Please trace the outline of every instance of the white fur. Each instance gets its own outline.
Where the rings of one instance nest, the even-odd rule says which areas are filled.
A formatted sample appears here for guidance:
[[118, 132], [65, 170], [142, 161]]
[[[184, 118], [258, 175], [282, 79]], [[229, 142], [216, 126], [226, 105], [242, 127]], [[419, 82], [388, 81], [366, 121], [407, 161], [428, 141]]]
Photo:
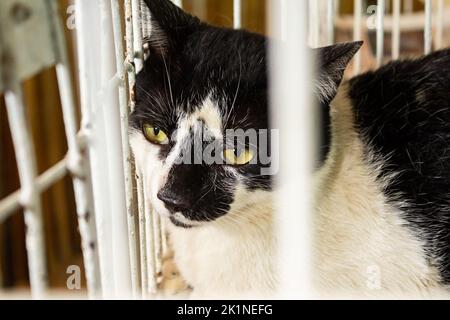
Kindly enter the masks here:
[[[424, 294], [438, 287], [439, 278], [436, 270], [427, 264], [422, 243], [407, 228], [399, 210], [387, 204], [380, 185], [375, 180], [377, 166], [370, 166], [364, 161], [362, 148], [363, 144], [354, 130], [350, 106], [346, 100], [346, 90], [344, 86], [335, 102], [333, 108], [333, 142], [330, 159], [316, 176], [315, 249], [315, 282], [321, 292], [329, 294], [345, 292], [377, 296], [388, 293], [403, 294]], [[197, 297], [235, 297], [245, 293], [271, 294], [276, 287], [275, 244], [273, 232], [273, 213], [271, 192], [249, 192], [239, 185], [229, 214], [212, 223], [199, 225], [179, 216], [181, 222], [198, 227], [190, 229], [182, 229], [171, 225], [169, 229], [176, 261], [184, 278], [193, 286]], [[146, 142], [141, 134], [134, 134], [131, 141], [137, 164], [143, 169], [151, 200], [157, 211], [167, 215], [167, 211], [155, 195], [165, 183], [171, 165], [169, 160], [165, 165], [157, 157], [157, 148]], [[183, 120], [179, 128], [192, 125], [196, 119], [202, 118], [208, 127], [221, 128], [220, 114], [212, 101], [208, 100], [194, 114]]]
[[236, 194], [238, 199], [233, 204], [229, 214], [213, 223], [194, 229], [181, 229], [173, 226], [169, 228], [176, 261], [182, 275], [195, 289], [195, 296], [199, 298], [223, 297], [232, 298], [241, 297], [249, 295], [267, 295], [274, 289], [276, 284], [272, 253], [274, 252], [272, 232], [271, 208], [271, 194], [267, 192], [249, 192], [240, 187]]
[[[377, 296], [386, 294], [417, 295], [428, 294], [438, 288], [439, 277], [436, 270], [428, 264], [425, 258], [424, 243], [415, 237], [402, 218], [400, 209], [393, 207], [387, 203], [382, 191], [383, 187], [376, 179], [378, 171], [383, 164], [381, 160], [368, 162], [363, 156], [363, 143], [354, 129], [353, 116], [350, 104], [347, 97], [347, 88], [344, 84], [332, 105], [333, 123], [333, 140], [330, 158], [316, 177], [316, 211], [315, 215], [316, 237], [316, 280], [321, 291], [329, 294], [346, 292]], [[397, 204], [399, 208], [406, 207], [402, 204]], [[390, 183], [388, 179], [381, 183]]]

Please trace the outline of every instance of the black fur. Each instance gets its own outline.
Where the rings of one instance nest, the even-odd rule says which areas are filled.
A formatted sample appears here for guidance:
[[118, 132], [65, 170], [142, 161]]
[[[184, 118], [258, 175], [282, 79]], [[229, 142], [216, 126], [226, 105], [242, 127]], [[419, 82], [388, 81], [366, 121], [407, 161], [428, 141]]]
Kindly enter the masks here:
[[386, 187], [385, 193], [394, 204], [406, 200], [405, 218], [418, 237], [426, 241], [426, 249], [430, 262], [438, 267], [445, 283], [450, 285], [450, 50], [446, 49], [429, 55], [420, 59], [393, 62], [374, 72], [369, 72], [350, 81], [350, 95], [354, 109], [357, 127], [362, 137], [377, 154], [387, 161], [379, 178], [384, 178], [393, 173], [397, 174]]
[[[329, 91], [329, 95], [315, 95], [319, 100], [317, 104], [320, 105], [319, 111], [320, 127], [320, 153], [319, 166], [323, 163], [329, 152], [331, 144], [331, 128], [330, 103], [335, 97], [338, 88], [341, 82], [346, 68], [348, 64], [357, 51], [358, 51], [364, 42], [352, 42], [339, 44], [322, 48], [316, 51], [316, 58], [318, 62], [318, 68], [317, 66], [319, 84], [322, 88], [317, 88], [317, 90]], [[334, 89], [329, 86], [335, 86]]]

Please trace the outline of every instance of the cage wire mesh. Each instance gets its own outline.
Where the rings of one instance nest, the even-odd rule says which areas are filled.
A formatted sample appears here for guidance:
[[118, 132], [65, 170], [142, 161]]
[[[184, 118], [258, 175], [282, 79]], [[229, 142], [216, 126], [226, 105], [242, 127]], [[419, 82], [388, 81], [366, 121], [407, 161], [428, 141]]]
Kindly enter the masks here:
[[[163, 257], [170, 250], [165, 225], [147, 197], [148, 192], [142, 168], [134, 167], [128, 137], [128, 115], [134, 107], [134, 89], [137, 73], [142, 69], [144, 59], [150, 54], [146, 42], [152, 32], [150, 13], [143, 0], [75, 0], [78, 71], [82, 115], [81, 128], [78, 132], [75, 114], [75, 105], [62, 26], [57, 17], [55, 0], [8, 0], [0, 2], [0, 53], [3, 61], [13, 61], [11, 65], [0, 64], [0, 90], [4, 92], [20, 177], [21, 189], [0, 201], [0, 224], [19, 208], [23, 208], [27, 230], [26, 236], [31, 290], [34, 298], [43, 298], [48, 290], [43, 224], [40, 201], [40, 194], [68, 174], [72, 177], [75, 194], [89, 297], [117, 297], [149, 298], [158, 296], [158, 286], [161, 280]], [[423, 32], [423, 54], [445, 46], [445, 30], [449, 23], [449, 9], [444, 0], [424, 0], [422, 12], [413, 12], [413, 1], [385, 0], [370, 1], [354, 0], [352, 14], [343, 14], [340, 9], [344, 1], [332, 0], [300, 2], [296, 0], [270, 1], [272, 34], [285, 40], [286, 46], [272, 49], [274, 89], [274, 104], [293, 106], [286, 110], [294, 110], [299, 100], [310, 106], [309, 94], [307, 89], [312, 70], [292, 78], [292, 69], [307, 70], [311, 60], [303, 46], [306, 41], [314, 47], [335, 43], [338, 39], [338, 31], [348, 32], [354, 40], [368, 40], [375, 49], [357, 54], [354, 60], [353, 75], [401, 56], [401, 32], [416, 30]], [[21, 84], [25, 79], [51, 65], [55, 65], [63, 111], [68, 147], [67, 157], [41, 175], [37, 174], [33, 143], [28, 127]], [[302, 292], [301, 297], [309, 296], [307, 286], [293, 286], [293, 283], [308, 283], [308, 253], [310, 249], [308, 230], [299, 233], [291, 226], [308, 225], [310, 208], [307, 199], [303, 199], [305, 215], [294, 217], [286, 209], [282, 220], [297, 222], [284, 225], [283, 238], [286, 242], [303, 243], [301, 250], [283, 252], [290, 263], [281, 271], [285, 292]], [[289, 112], [274, 114], [275, 122], [299, 138], [297, 162], [291, 160], [283, 164], [298, 174], [283, 178], [288, 181], [295, 176], [305, 176], [310, 169], [311, 161], [300, 156], [313, 147], [301, 138], [312, 131], [310, 118], [302, 116], [298, 110], [296, 118]], [[233, 28], [243, 28], [243, 0], [234, 0], [233, 5]], [[284, 206], [295, 208], [298, 202], [290, 203], [289, 190], [277, 200]], [[308, 188], [307, 179], [295, 179], [287, 185]], [[386, 33], [391, 37], [390, 47], [391, 57], [386, 56]], [[292, 118], [304, 120], [304, 126], [292, 122]], [[182, 8], [184, 1], [172, 1]], [[375, 5], [375, 12], [369, 11], [371, 2]], [[20, 15], [32, 11], [32, 18]], [[37, 43], [24, 49], [23, 43]], [[292, 274], [298, 274], [297, 282], [292, 280]], [[110, 135], [112, 126], [116, 134]]]

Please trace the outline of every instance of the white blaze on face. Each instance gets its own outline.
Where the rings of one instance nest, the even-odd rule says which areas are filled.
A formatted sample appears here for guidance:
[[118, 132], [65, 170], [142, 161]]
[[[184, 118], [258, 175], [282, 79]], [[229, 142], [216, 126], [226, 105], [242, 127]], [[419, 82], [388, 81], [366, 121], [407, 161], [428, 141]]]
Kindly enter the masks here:
[[160, 147], [147, 141], [142, 133], [138, 131], [131, 134], [130, 141], [137, 167], [144, 173], [142, 178], [144, 182], [148, 200], [152, 203], [154, 209], [162, 215], [168, 216], [169, 212], [165, 207], [161, 200], [158, 199], [157, 194], [165, 185], [171, 169], [185, 147], [185, 143], [191, 143], [191, 133], [200, 130], [199, 124], [202, 124], [215, 139], [223, 139], [223, 126], [221, 113], [217, 104], [208, 96], [200, 106], [191, 114], [181, 117], [177, 127], [177, 131], [171, 136], [175, 144], [165, 161], [160, 158]]

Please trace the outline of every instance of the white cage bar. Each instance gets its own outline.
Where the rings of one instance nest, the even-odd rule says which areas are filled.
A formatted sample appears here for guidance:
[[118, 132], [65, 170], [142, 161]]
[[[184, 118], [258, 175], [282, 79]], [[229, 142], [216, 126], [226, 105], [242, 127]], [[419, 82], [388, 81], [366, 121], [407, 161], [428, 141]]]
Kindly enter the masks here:
[[[312, 47], [320, 47], [321, 37], [320, 38], [321, 33], [320, 6], [320, 1], [314, 0], [309, 0], [309, 5], [305, 9], [309, 8], [309, 15], [305, 17], [306, 21], [310, 20], [309, 21], [309, 28], [305, 29], [309, 31], [309, 45]], [[283, 34], [287, 34], [290, 30], [286, 30]], [[286, 2], [285, 7], [289, 4]], [[286, 22], [286, 28], [288, 25]]]
[[242, 0], [234, 0], [233, 3], [233, 18], [234, 22], [233, 24], [235, 29], [240, 29], [242, 26]]
[[[311, 200], [310, 187], [313, 162], [313, 132], [312, 121], [314, 113], [310, 97], [310, 81], [312, 73], [309, 52], [306, 45], [307, 41], [307, 2], [293, 0], [271, 1], [271, 25], [273, 34], [281, 41], [271, 47], [271, 76], [273, 80], [273, 98], [272, 105], [277, 107], [272, 108], [273, 128], [280, 128], [279, 135], [280, 144], [279, 149], [280, 161], [277, 165], [280, 169], [276, 204], [280, 254], [278, 267], [280, 278], [280, 296], [286, 298], [307, 298], [311, 296], [310, 284], [311, 278], [310, 268], [311, 258]], [[288, 141], [296, 141], [295, 145], [287, 145]], [[313, 31], [313, 39], [317, 36]], [[310, 5], [316, 1], [309, 1]]]
[[37, 176], [37, 167], [36, 160], [34, 156], [34, 145], [32, 142], [31, 134], [28, 128], [22, 90], [18, 87], [13, 91], [7, 91], [5, 97], [8, 113], [8, 117], [15, 150], [21, 184], [21, 197], [20, 201], [24, 209], [26, 230], [26, 244], [27, 248], [30, 278], [30, 283], [32, 290], [33, 298], [39, 298], [43, 296], [47, 288], [47, 275], [45, 255], [45, 246], [40, 196], [34, 186], [34, 182]]
[[424, 50], [425, 54], [427, 54], [431, 52], [432, 48], [432, 0], [425, 0], [425, 17], [424, 38]]
[[376, 59], [377, 65], [378, 67], [382, 65], [383, 64], [384, 54], [384, 31], [385, 33], [384, 27], [385, 5], [385, 0], [377, 0], [377, 4], [376, 35]]
[[133, 29], [133, 36], [134, 34], [133, 42], [134, 54], [135, 74], [142, 70], [143, 64], [143, 36], [141, 24], [141, 0], [131, 0], [132, 15]]
[[336, 4], [335, 0], [327, 0], [327, 44], [330, 45], [334, 43], [335, 41], [335, 22]]
[[445, 0], [437, 0], [438, 4], [437, 6], [436, 19], [436, 30], [437, 28], [436, 35], [436, 48], [439, 49], [443, 47], [443, 38], [444, 24], [444, 20]]
[[125, 71], [125, 63], [126, 63], [122, 41], [123, 37], [121, 22], [120, 9], [118, 0], [111, 0], [111, 3], [116, 59], [117, 76], [120, 78], [119, 91], [120, 118], [122, 137], [123, 166], [124, 170], [126, 204], [128, 227], [128, 237], [130, 256], [131, 283], [134, 296], [137, 298], [139, 277], [138, 276], [138, 256], [136, 244], [136, 235], [135, 214], [133, 192], [133, 187], [131, 167], [131, 154], [128, 136], [129, 129], [128, 122], [129, 105], [127, 97]]
[[[354, 41], [358, 41], [362, 39], [362, 1], [364, 0], [354, 0], [354, 12], [353, 33], [353, 39]], [[358, 52], [355, 54], [354, 63], [354, 74], [357, 75], [360, 73], [361, 69], [361, 54], [362, 53]]]
[[401, 0], [393, 0], [393, 18], [392, 39], [392, 58], [394, 59], [398, 59], [400, 54], [400, 41], [401, 31], [400, 27], [401, 5]]
[[[76, 121], [76, 109], [74, 100], [73, 85], [70, 74], [68, 56], [64, 41], [63, 30], [58, 18], [52, 15], [54, 25], [59, 25], [55, 32], [59, 53], [59, 62], [56, 66], [56, 69], [63, 115], [68, 147], [67, 163], [68, 169], [72, 175], [77, 208], [78, 223], [82, 241], [82, 247], [87, 283], [87, 287], [89, 294], [92, 298], [99, 296], [100, 290], [99, 273], [98, 246], [95, 225], [95, 216], [92, 202], [93, 198], [91, 184], [91, 178], [88, 166], [82, 150], [85, 146], [81, 146], [78, 140], [78, 127]], [[56, 4], [52, 1], [53, 10], [56, 12]]]

